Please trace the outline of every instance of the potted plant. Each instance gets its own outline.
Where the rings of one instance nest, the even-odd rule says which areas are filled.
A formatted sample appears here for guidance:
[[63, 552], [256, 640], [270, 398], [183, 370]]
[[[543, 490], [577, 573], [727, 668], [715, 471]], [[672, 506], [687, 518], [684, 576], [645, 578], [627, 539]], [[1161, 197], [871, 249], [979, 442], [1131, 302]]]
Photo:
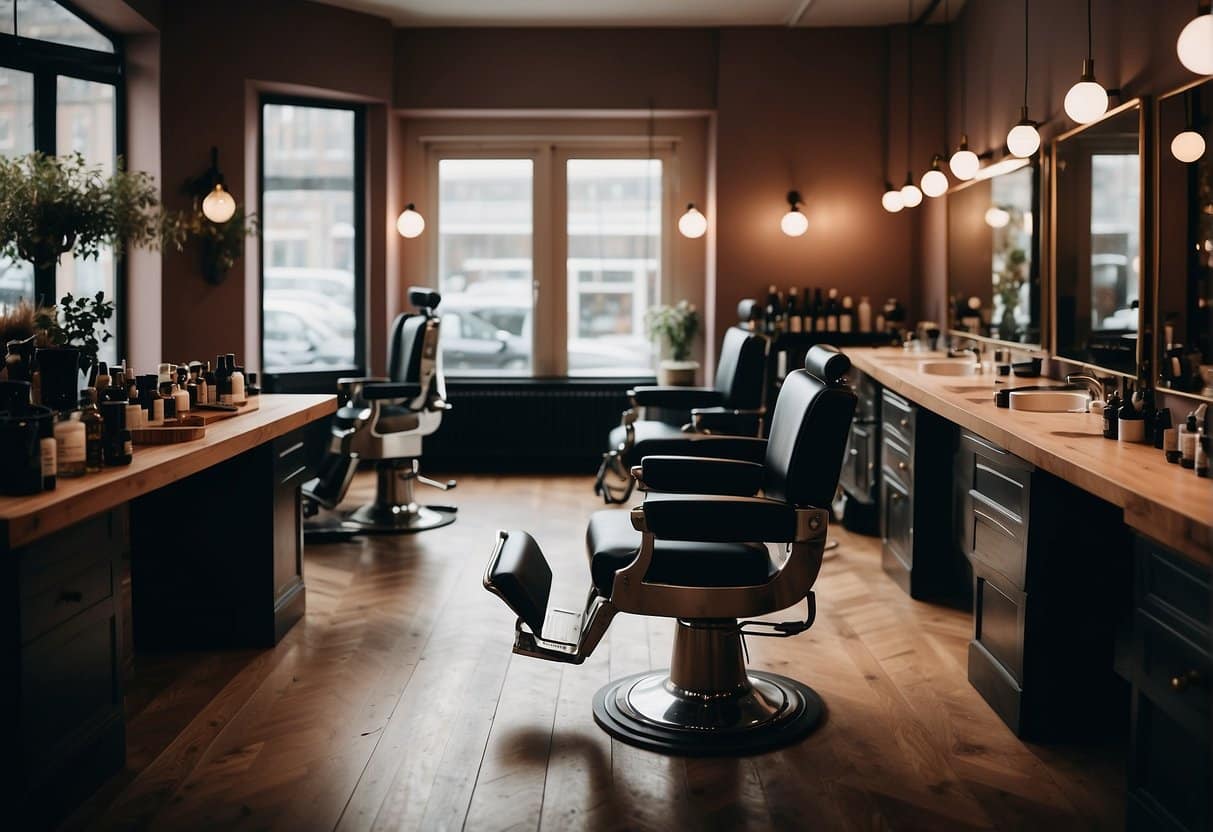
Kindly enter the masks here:
[[669, 357], [661, 360], [658, 367], [658, 383], [667, 386], [693, 386], [699, 363], [690, 358], [694, 340], [699, 330], [699, 317], [696, 308], [685, 299], [672, 306], [660, 305], [652, 307], [646, 312], [646, 324], [650, 338], [659, 343], [663, 341], [668, 347]]
[[[106, 299], [103, 292], [98, 292], [92, 297], [75, 297], [70, 292], [61, 299], [59, 306], [40, 310], [36, 318], [36, 327], [44, 333], [48, 347], [38, 350], [40, 364], [44, 355], [56, 349], [76, 353], [75, 369], [86, 373], [89, 386], [95, 381], [101, 344], [108, 342], [114, 336], [105, 326], [114, 314], [114, 302]], [[81, 386], [76, 383], [76, 390]]]

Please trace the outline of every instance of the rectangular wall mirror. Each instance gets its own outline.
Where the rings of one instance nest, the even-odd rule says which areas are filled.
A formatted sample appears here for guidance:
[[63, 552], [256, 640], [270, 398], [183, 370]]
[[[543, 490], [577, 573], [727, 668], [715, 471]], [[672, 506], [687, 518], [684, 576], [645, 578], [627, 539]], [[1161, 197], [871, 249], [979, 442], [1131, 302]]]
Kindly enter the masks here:
[[1038, 348], [1041, 344], [1041, 291], [1039, 245], [1040, 209], [1039, 167], [1026, 160], [1009, 159], [982, 170], [978, 178], [952, 189], [948, 195], [948, 283], [950, 328], [954, 334], [966, 333]]
[[1213, 80], [1206, 79], [1159, 98], [1156, 109], [1155, 173], [1156, 281], [1156, 328], [1159, 350], [1156, 360], [1158, 386], [1213, 400]]
[[1116, 108], [1100, 120], [1059, 136], [1053, 147], [1053, 316], [1057, 356], [1124, 375], [1136, 376], [1140, 358], [1139, 343], [1143, 281], [1145, 208], [1144, 105], [1138, 99]]

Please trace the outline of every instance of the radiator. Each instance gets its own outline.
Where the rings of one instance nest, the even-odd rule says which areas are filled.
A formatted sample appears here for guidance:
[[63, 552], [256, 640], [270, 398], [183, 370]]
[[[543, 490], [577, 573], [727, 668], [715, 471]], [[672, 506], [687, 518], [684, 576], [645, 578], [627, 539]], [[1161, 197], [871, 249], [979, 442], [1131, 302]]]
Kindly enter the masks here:
[[438, 432], [424, 440], [423, 466], [430, 470], [469, 471], [554, 471], [594, 473], [606, 447], [608, 432], [619, 423], [621, 414], [628, 404], [625, 392], [635, 381], [499, 382], [454, 382], [448, 379], [448, 397], [453, 409], [445, 414]]

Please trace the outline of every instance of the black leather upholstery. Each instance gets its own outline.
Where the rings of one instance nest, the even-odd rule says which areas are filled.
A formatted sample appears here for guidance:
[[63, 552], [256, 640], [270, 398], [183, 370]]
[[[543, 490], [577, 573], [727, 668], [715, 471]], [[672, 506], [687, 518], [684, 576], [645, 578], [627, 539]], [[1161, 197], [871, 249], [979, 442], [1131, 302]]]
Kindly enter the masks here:
[[[636, 446], [646, 442], [646, 446], [661, 447], [668, 441], [678, 441], [688, 436], [677, 426], [662, 422], [647, 420], [640, 420], [634, 424]], [[611, 448], [617, 448], [624, 442], [626, 431], [625, 427], [621, 425], [612, 429], [607, 440]]]
[[762, 404], [765, 370], [766, 344], [762, 337], [735, 325], [725, 333], [720, 352], [714, 387], [724, 397], [722, 404], [735, 409], [755, 409]]
[[763, 492], [768, 497], [799, 506], [827, 507], [833, 500], [842, 466], [846, 443], [856, 403], [855, 394], [845, 387], [833, 387], [806, 371], [800, 370], [788, 374], [781, 389], [769, 432], [765, 459], [766, 475]]
[[393, 322], [389, 344], [389, 372], [390, 380], [396, 382], [419, 382], [425, 327], [427, 316], [420, 314], [401, 313]]
[[724, 401], [722, 394], [713, 388], [657, 386], [638, 386], [629, 391], [629, 396], [636, 405], [644, 407], [659, 407], [680, 410], [689, 410], [693, 408], [716, 406]]
[[644, 457], [641, 462], [641, 478], [648, 489], [665, 493], [724, 494], [740, 496], [752, 496], [762, 487], [765, 471], [762, 465], [746, 461], [722, 458], [662, 455]]
[[643, 505], [646, 526], [658, 539], [719, 542], [739, 542], [755, 538], [768, 542], [792, 542], [796, 535], [796, 510], [787, 503], [777, 500], [745, 496], [656, 494], [648, 496]]
[[[752, 586], [764, 584], [774, 576], [778, 569], [765, 546], [758, 543], [710, 543], [660, 540], [656, 543], [646, 582], [686, 586]], [[610, 596], [616, 572], [634, 561], [642, 536], [631, 525], [629, 511], [607, 510], [594, 513], [587, 529], [587, 548], [594, 585], [602, 595]]]
[[440, 293], [434, 290], [423, 287], [411, 287], [408, 292], [408, 297], [410, 304], [420, 309], [432, 311], [439, 306], [441, 299]]
[[508, 604], [526, 623], [534, 633], [541, 634], [549, 598], [552, 579], [552, 573], [535, 540], [525, 531], [509, 531], [497, 561], [491, 566], [488, 583], [505, 598]]
[[412, 399], [420, 394], [420, 384], [413, 382], [386, 382], [367, 385], [363, 388], [362, 397], [367, 400], [400, 399]]
[[843, 381], [851, 369], [851, 363], [848, 357], [832, 345], [819, 344], [811, 347], [806, 354], [805, 369], [812, 375], [830, 384], [837, 384]]

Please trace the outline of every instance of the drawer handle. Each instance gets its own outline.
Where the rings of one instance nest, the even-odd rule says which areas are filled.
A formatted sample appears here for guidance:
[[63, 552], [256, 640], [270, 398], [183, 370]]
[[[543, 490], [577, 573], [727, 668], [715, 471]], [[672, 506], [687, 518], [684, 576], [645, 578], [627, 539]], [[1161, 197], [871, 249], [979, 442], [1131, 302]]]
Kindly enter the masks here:
[[83, 600], [83, 593], [78, 591], [62, 591], [59, 596], [58, 601], [62, 603], [81, 603]]
[[901, 428], [908, 428], [909, 424], [909, 420], [907, 418], [903, 418], [898, 421]]
[[974, 515], [983, 519], [987, 522], [995, 526], [1000, 530], [1008, 537], [1014, 539], [1015, 537], [1012, 531], [996, 519], [977, 508], [973, 508]]
[[897, 466], [899, 470], [904, 471], [908, 469], [908, 465], [903, 461], [898, 461]]
[[890, 490], [888, 493], [891, 501], [896, 501], [902, 498], [901, 493], [895, 490]]
[[1191, 686], [1199, 685], [1201, 681], [1201, 676], [1197, 671], [1193, 670], [1180, 675], [1174, 676], [1170, 679], [1170, 685], [1172, 690], [1176, 692], [1183, 692]]
[[851, 448], [848, 453], [852, 456], [858, 456], [859, 452], [856, 448]]

